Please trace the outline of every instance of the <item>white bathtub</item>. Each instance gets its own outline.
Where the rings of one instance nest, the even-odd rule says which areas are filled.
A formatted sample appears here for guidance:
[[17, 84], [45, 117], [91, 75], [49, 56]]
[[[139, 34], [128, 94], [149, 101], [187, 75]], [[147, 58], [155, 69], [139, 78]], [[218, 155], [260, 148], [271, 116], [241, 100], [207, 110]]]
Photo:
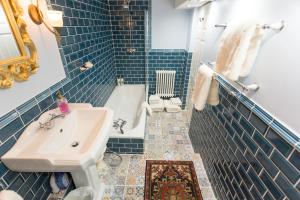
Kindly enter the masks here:
[[146, 100], [145, 89], [145, 85], [124, 85], [122, 86], [116, 86], [113, 92], [109, 98], [105, 106], [111, 108], [114, 112], [114, 120], [122, 119], [127, 122], [123, 128], [124, 134], [121, 134], [120, 130], [113, 127], [111, 127], [110, 138], [125, 138], [144, 139], [145, 134], [146, 118], [146, 108], [142, 108], [142, 103]]

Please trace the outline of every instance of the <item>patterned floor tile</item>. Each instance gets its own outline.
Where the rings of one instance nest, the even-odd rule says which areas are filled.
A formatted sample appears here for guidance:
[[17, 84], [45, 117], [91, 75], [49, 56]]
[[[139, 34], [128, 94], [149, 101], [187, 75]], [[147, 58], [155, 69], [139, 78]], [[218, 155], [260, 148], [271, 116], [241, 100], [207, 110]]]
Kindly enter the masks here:
[[132, 155], [130, 159], [128, 174], [126, 181], [126, 185], [137, 185], [144, 186], [145, 174], [145, 170], [146, 160], [144, 155]]
[[126, 177], [128, 173], [128, 168], [130, 159], [130, 155], [122, 155], [122, 159], [123, 159], [120, 165], [116, 167], [111, 167], [106, 161], [105, 163], [105, 159], [98, 162], [97, 164], [97, 168], [100, 179], [103, 182], [107, 185], [125, 185]]
[[104, 161], [99, 161], [97, 167], [100, 178], [107, 186], [106, 187], [105, 194], [103, 199], [108, 200], [117, 200], [121, 199], [130, 200], [140, 200], [144, 199], [144, 185], [146, 160], [193, 160], [197, 175], [197, 176], [202, 192], [204, 200], [215, 200], [213, 192], [205, 171], [202, 160], [199, 154], [195, 154], [188, 135], [188, 124], [185, 112], [178, 113], [154, 113], [152, 117], [148, 117], [146, 126], [145, 147], [145, 151], [143, 155], [122, 155], [123, 161], [119, 167], [111, 167]]
[[123, 199], [124, 195], [124, 192], [125, 186], [106, 186], [103, 198], [103, 200], [123, 200], [124, 198]]
[[144, 198], [144, 186], [126, 186], [125, 190], [124, 199], [127, 200], [143, 200]]

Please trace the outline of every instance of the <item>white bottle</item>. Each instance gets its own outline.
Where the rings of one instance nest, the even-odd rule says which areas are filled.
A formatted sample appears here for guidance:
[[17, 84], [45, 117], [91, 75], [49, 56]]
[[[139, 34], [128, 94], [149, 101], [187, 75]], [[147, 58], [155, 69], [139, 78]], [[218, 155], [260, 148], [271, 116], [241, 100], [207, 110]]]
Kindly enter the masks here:
[[54, 193], [58, 193], [60, 190], [57, 185], [55, 179], [54, 174], [52, 174], [50, 178], [50, 185], [52, 189], [53, 194]]

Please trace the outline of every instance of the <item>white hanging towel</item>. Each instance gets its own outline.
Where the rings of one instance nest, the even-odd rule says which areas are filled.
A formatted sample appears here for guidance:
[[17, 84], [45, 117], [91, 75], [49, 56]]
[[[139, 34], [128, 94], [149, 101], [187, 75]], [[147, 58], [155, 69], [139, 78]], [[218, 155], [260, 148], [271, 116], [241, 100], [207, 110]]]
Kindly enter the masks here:
[[245, 77], [245, 76], [249, 75], [255, 60], [261, 44], [263, 33], [262, 26], [256, 23], [252, 22], [244, 22], [242, 23], [233, 23], [227, 26], [226, 30], [225, 30], [221, 40], [216, 62], [216, 72], [224, 75], [231, 80], [236, 81], [241, 76]]
[[215, 72], [211, 69], [205, 65], [201, 65], [198, 70], [196, 75], [194, 89], [192, 96], [192, 102], [197, 110], [203, 110], [207, 102], [208, 103], [212, 105], [216, 105], [219, 103], [218, 92], [218, 83], [214, 78]]
[[242, 69], [240, 75], [241, 77], [245, 77], [249, 75], [257, 57], [257, 55], [260, 49], [262, 43], [264, 30], [262, 27], [264, 25], [258, 24], [255, 25], [251, 27], [253, 27], [251, 38], [249, 42], [246, 54], [246, 58], [242, 66]]

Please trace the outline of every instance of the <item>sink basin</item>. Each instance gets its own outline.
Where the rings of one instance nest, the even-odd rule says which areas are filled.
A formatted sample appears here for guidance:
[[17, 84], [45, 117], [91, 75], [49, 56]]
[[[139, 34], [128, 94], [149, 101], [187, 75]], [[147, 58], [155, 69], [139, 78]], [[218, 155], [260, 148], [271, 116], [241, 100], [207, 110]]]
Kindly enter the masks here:
[[96, 170], [95, 166], [98, 159], [102, 157], [105, 151], [109, 136], [109, 132], [113, 118], [113, 111], [107, 108], [103, 108], [93, 107], [89, 104], [70, 104], [71, 112], [63, 118], [57, 118], [53, 120], [54, 126], [50, 129], [44, 129], [40, 128], [40, 123], [44, 123], [50, 119], [52, 114], [59, 115], [60, 111], [56, 109], [45, 112], [39, 119], [28, 126], [17, 142], [1, 159], [6, 166], [13, 171], [28, 172], [71, 172], [75, 184], [79, 187], [88, 185], [93, 186], [98, 189], [99, 185], [98, 180], [89, 180], [96, 178], [91, 176], [95, 176]]

